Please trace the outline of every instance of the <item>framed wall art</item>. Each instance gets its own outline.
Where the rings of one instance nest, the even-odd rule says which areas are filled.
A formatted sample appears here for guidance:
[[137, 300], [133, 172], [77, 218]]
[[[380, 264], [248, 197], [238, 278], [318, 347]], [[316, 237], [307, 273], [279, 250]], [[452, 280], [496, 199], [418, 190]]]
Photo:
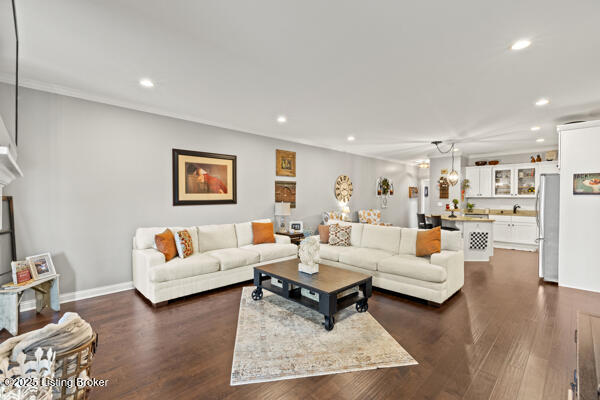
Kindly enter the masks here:
[[296, 208], [296, 182], [290, 181], [275, 181], [275, 202], [281, 202], [290, 203], [290, 208]]
[[600, 173], [580, 173], [573, 175], [573, 195], [600, 195]]
[[33, 269], [34, 277], [35, 279], [39, 279], [44, 278], [50, 276], [56, 275], [56, 271], [53, 263], [51, 257], [50, 253], [46, 253], [38, 255], [32, 256], [26, 258], [26, 261], [30, 263]]
[[276, 152], [276, 175], [281, 176], [296, 177], [296, 153], [292, 151], [281, 150], [277, 149]]
[[418, 187], [415, 187], [409, 186], [408, 190], [409, 198], [414, 198], [418, 197]]
[[236, 171], [236, 156], [176, 149], [172, 149], [173, 161], [173, 205], [235, 204], [237, 203]]

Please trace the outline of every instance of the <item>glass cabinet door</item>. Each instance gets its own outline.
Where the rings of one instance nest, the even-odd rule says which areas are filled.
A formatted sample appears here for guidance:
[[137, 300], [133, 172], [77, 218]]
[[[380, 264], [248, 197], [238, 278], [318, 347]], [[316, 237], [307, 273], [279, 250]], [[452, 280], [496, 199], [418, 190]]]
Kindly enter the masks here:
[[512, 190], [512, 169], [508, 168], [509, 169], [494, 169], [494, 196], [511, 196]]
[[535, 167], [521, 167], [516, 169], [517, 179], [517, 196], [535, 196], [536, 192], [536, 186], [535, 188], [536, 179], [536, 171]]

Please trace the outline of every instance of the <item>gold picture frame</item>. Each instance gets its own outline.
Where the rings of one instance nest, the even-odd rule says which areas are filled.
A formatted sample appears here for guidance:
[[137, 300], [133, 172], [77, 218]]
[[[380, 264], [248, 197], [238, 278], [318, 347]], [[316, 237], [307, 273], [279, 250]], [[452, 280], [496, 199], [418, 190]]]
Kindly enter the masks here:
[[296, 177], [296, 152], [276, 149], [276, 176]]

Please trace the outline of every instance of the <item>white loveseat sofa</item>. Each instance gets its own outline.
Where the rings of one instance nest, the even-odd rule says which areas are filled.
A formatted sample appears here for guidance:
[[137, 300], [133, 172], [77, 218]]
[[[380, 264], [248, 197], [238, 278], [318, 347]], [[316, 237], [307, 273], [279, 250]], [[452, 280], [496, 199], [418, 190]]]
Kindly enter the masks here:
[[461, 232], [441, 231], [441, 252], [425, 257], [416, 257], [416, 240], [418, 229], [334, 221], [333, 223], [352, 226], [351, 235], [351, 246], [336, 246], [320, 243], [320, 263], [331, 265], [372, 275], [373, 286], [427, 300], [435, 304], [441, 304], [462, 288], [464, 281], [464, 256]]
[[[165, 256], [154, 247], [154, 235], [164, 231], [167, 227], [138, 228], [133, 239], [132, 263], [134, 287], [155, 305], [176, 298], [232, 284], [253, 279], [253, 266], [268, 264], [297, 257], [297, 246], [290, 243], [290, 237], [275, 234], [276, 243], [253, 244], [253, 238], [251, 221], [245, 223], [183, 227], [168, 227], [174, 231], [188, 229], [192, 238], [194, 252], [191, 256], [184, 259], [176, 257], [165, 263]], [[259, 220], [258, 222], [270, 222], [270, 220]]]

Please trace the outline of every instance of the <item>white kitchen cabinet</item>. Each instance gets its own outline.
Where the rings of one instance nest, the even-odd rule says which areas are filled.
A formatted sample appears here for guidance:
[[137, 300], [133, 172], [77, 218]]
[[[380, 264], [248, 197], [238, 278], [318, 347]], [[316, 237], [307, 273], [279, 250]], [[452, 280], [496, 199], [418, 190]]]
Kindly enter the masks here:
[[538, 181], [536, 164], [531, 163], [526, 164], [508, 165], [500, 165], [493, 168], [494, 189], [493, 193], [494, 197], [535, 197], [536, 193], [536, 189]]
[[479, 167], [467, 167], [466, 169], [465, 176], [469, 181], [470, 188], [468, 190], [466, 194], [467, 197], [491, 197], [491, 178], [492, 168], [488, 166]]
[[496, 247], [500, 247], [527, 250], [534, 250], [538, 247], [536, 240], [538, 236], [537, 226], [535, 217], [501, 215], [503, 216], [489, 216], [495, 220], [494, 225], [494, 243]]
[[497, 221], [493, 223], [493, 230], [494, 240], [500, 242], [511, 242], [512, 238], [511, 229], [511, 222], [505, 222]]

